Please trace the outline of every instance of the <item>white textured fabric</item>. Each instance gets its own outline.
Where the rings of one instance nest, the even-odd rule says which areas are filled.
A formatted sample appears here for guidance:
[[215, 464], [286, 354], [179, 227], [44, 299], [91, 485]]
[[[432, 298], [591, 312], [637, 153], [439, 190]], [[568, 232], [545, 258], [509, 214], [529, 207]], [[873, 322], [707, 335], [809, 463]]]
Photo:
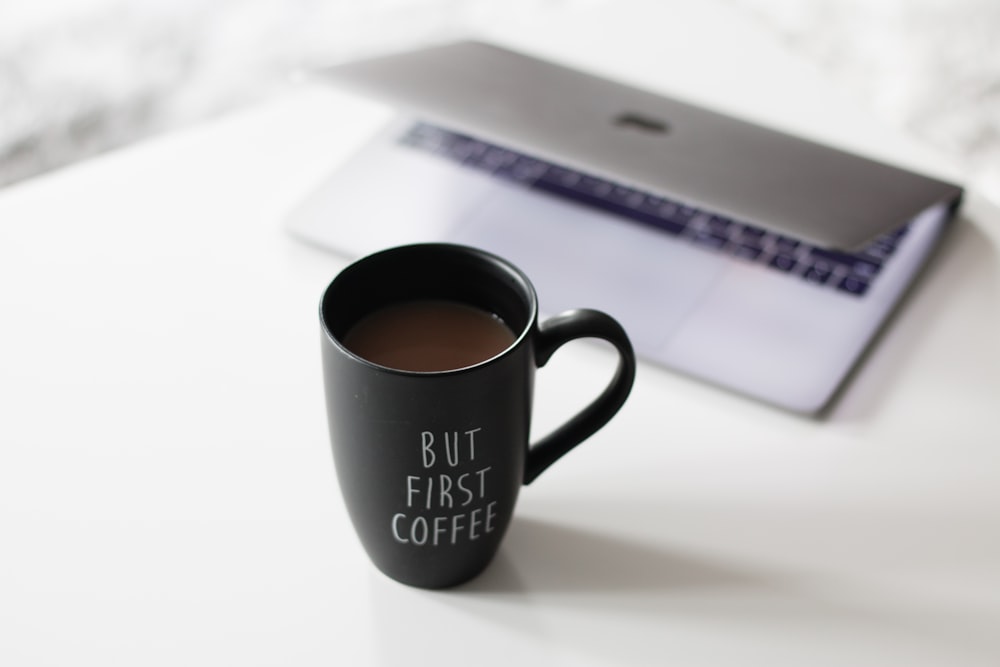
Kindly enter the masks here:
[[[500, 21], [530, 24], [534, 15], [613, 0], [379, 0], [222, 0], [208, 4], [189, 0], [44, 0], [0, 3], [0, 186], [159, 132], [180, 126], [271, 93], [293, 69], [416, 42], [432, 41]], [[992, 0], [817, 0], [807, 3], [790, 0], [721, 0], [734, 9], [752, 15], [761, 29], [774, 35], [887, 121], [937, 148], [963, 166], [969, 184], [1000, 200], [1000, 48], [1000, 4]], [[614, 0], [625, 12], [633, 0]]]

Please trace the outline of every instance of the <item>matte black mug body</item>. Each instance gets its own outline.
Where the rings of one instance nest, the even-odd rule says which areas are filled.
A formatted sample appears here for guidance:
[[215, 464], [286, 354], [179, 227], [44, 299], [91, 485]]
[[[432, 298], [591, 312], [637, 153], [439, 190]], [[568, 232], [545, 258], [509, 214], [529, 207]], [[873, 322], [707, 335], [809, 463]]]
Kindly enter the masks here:
[[[338, 481], [355, 530], [372, 562], [387, 576], [410, 585], [429, 588], [452, 587], [477, 575], [492, 561], [511, 519], [520, 487], [606, 423], [624, 403], [633, 382], [636, 361], [624, 330], [611, 317], [593, 310], [575, 310], [538, 324], [536, 293], [527, 278], [508, 262], [478, 249], [447, 244], [421, 244], [382, 251], [346, 267], [328, 287], [321, 302], [322, 350], [328, 419]], [[377, 365], [350, 352], [341, 342], [351, 326], [370, 313], [389, 304], [424, 298], [445, 299], [466, 303], [496, 314], [515, 332], [515, 342], [499, 355], [468, 367], [437, 372], [411, 372]], [[534, 374], [565, 341], [592, 336], [610, 341], [621, 355], [615, 377], [596, 400], [549, 437], [528, 446]]]

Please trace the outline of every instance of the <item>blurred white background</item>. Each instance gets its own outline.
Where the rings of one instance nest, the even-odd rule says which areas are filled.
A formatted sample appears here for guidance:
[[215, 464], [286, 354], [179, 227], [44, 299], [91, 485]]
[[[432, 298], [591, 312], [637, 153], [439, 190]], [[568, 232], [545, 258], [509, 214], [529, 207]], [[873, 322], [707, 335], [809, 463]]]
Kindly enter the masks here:
[[[276, 93], [286, 83], [290, 71], [394, 47], [464, 35], [495, 20], [529, 24], [536, 13], [612, 2], [626, 12], [631, 0], [216, 0], [210, 3], [187, 0], [9, 0], [0, 4], [0, 185], [12, 183], [154, 134], [189, 124]], [[1000, 1], [982, 0], [719, 0], [804, 58], [881, 119], [929, 144], [962, 166], [968, 184], [1000, 201]], [[725, 48], [705, 35], [710, 48]]]

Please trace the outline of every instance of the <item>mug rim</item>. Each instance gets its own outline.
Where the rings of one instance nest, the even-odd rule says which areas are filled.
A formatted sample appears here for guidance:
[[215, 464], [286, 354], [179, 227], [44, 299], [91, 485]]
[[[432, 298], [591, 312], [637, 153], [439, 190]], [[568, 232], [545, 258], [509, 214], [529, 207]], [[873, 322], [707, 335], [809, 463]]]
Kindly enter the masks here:
[[[325, 288], [319, 304], [319, 315], [324, 334], [335, 347], [354, 361], [378, 371], [405, 376], [420, 377], [451, 376], [470, 372], [495, 363], [508, 356], [525, 342], [537, 323], [538, 313], [538, 302], [536, 290], [527, 275], [510, 261], [496, 254], [475, 246], [443, 242], [421, 242], [385, 248], [356, 259], [341, 269]], [[377, 363], [350, 351], [331, 330], [325, 315], [325, 307], [336, 284], [347, 274], [370, 262], [389, 255], [435, 251], [475, 257], [501, 269], [511, 277], [526, 299], [527, 315], [524, 325], [515, 335], [515, 340], [497, 354], [470, 365], [456, 368], [428, 371], [407, 370]]]

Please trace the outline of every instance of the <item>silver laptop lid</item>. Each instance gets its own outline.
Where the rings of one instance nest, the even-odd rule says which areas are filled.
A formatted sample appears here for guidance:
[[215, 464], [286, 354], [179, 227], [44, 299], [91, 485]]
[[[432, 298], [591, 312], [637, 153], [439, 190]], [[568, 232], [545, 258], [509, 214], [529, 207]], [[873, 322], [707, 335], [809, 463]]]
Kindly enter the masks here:
[[957, 186], [586, 73], [481, 42], [464, 41], [338, 65], [320, 71], [321, 76], [359, 92], [390, 102], [430, 121], [554, 162], [784, 233], [823, 246], [849, 249], [859, 247], [879, 234], [901, 226], [927, 207], [940, 202], [957, 202], [963, 191]]

